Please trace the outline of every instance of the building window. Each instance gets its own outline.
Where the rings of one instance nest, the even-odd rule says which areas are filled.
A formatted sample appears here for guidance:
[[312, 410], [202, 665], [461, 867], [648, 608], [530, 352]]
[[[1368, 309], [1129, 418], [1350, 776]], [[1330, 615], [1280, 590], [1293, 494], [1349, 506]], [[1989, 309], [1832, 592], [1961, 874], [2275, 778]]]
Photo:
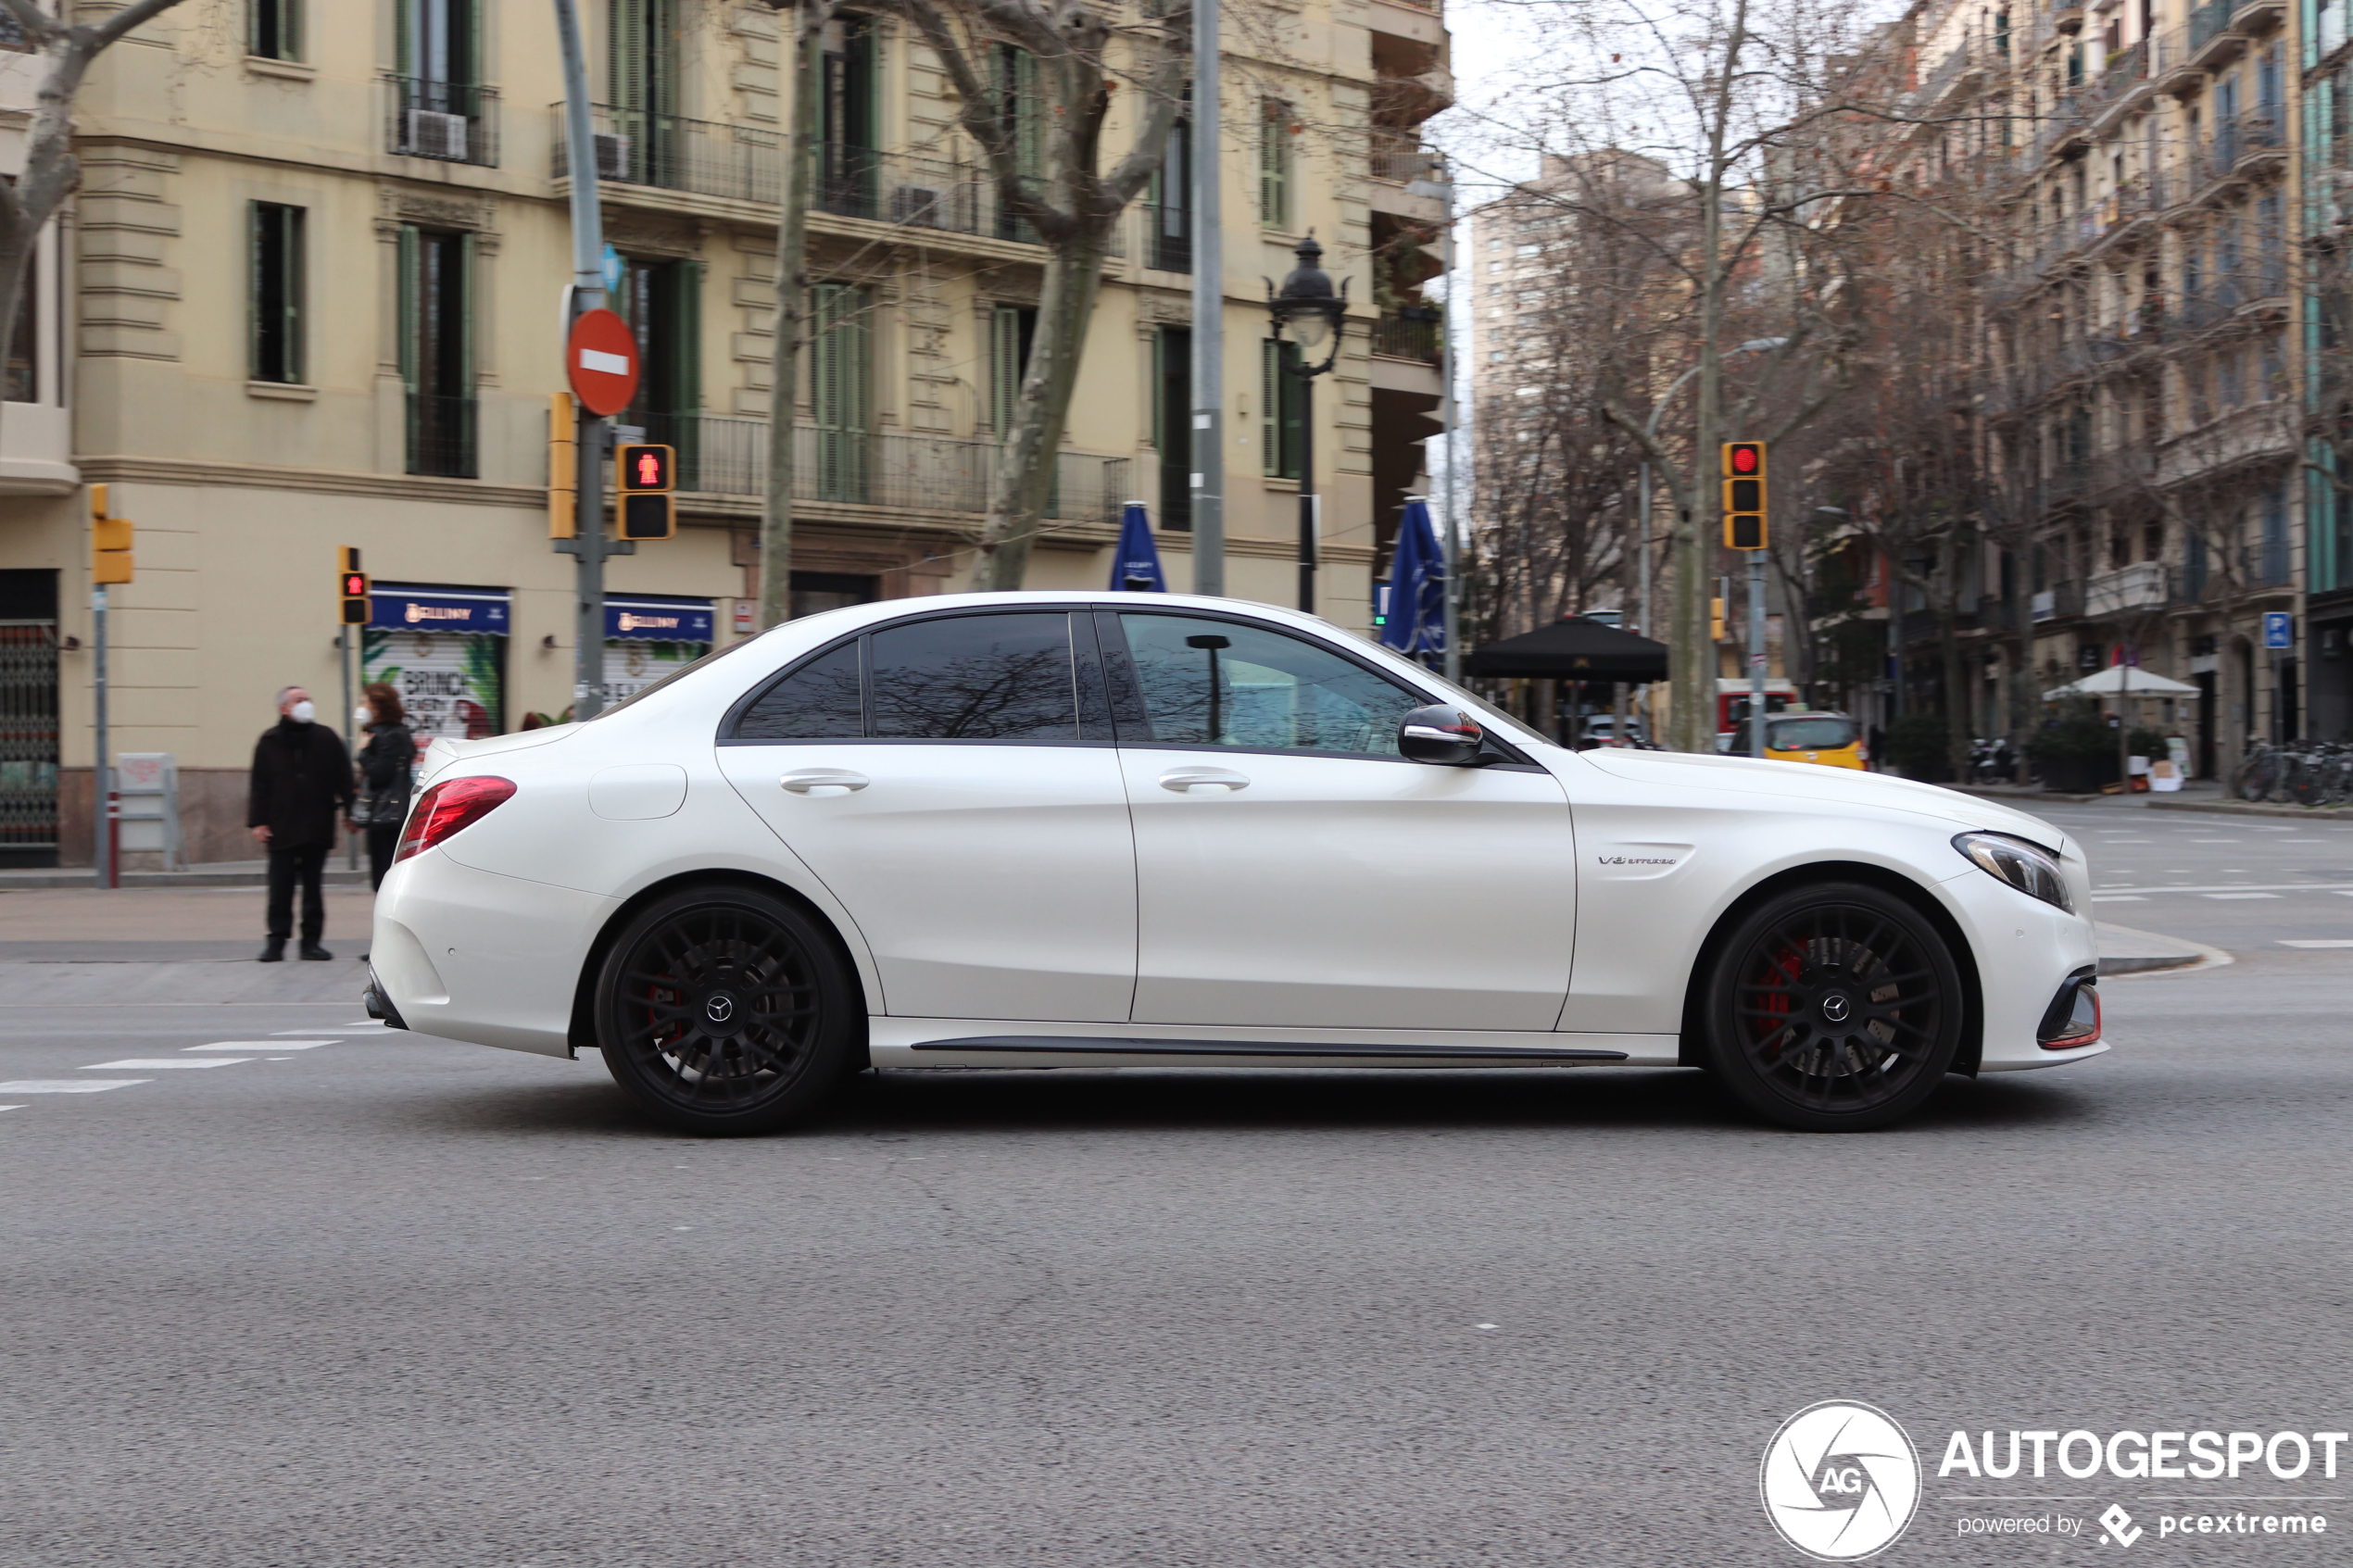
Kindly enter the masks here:
[[476, 419], [471, 345], [472, 235], [404, 226], [401, 232], [400, 365], [408, 400], [408, 471], [414, 474], [471, 478], [476, 477]]
[[1160, 167], [1153, 173], [1145, 207], [1149, 228], [1146, 265], [1161, 270], [1186, 272], [1191, 270], [1191, 129], [1188, 119], [1180, 117], [1170, 130]]
[[[1045, 119], [1037, 57], [1012, 44], [1000, 44], [993, 53], [992, 61], [1000, 114], [1011, 128], [1017, 173], [1026, 182], [1042, 178], [1046, 169]], [[998, 214], [998, 237], [1020, 243], [1038, 243], [1036, 232], [1013, 213], [1000, 208]]]
[[676, 119], [681, 108], [679, 51], [681, 35], [676, 0], [611, 0], [608, 14], [607, 95], [611, 125], [610, 152], [599, 151], [599, 162], [612, 161], [599, 172], [621, 182], [673, 189], [685, 188], [689, 171], [686, 165], [685, 129]]
[[622, 424], [644, 429], [648, 441], [675, 447], [678, 489], [700, 490], [700, 303], [703, 266], [697, 260], [649, 260], [623, 257], [619, 284], [608, 303], [630, 325], [637, 345], [642, 370], [632, 405], [619, 417]]
[[273, 203], [255, 202], [251, 204], [251, 380], [298, 384], [304, 380], [305, 208]]
[[810, 398], [816, 445], [816, 490], [818, 498], [862, 504], [870, 492], [871, 347], [871, 292], [863, 287], [825, 282], [812, 289]]
[[1302, 478], [1306, 383], [1298, 371], [1303, 363], [1298, 345], [1288, 340], [1268, 339], [1263, 343], [1261, 440], [1265, 474], [1270, 477], [1295, 480]]
[[1294, 151], [1293, 139], [1296, 132], [1291, 107], [1281, 100], [1268, 99], [1262, 102], [1260, 160], [1260, 218], [1263, 226], [1286, 231], [1293, 226]]
[[496, 164], [495, 92], [484, 85], [478, 0], [400, 0], [397, 29], [398, 70], [391, 80], [395, 89], [389, 146], [396, 154], [488, 166]]
[[1190, 373], [1191, 332], [1184, 327], [1161, 326], [1154, 336], [1153, 430], [1161, 473], [1159, 527], [1182, 532], [1190, 529], [1191, 378]]
[[248, 51], [252, 56], [283, 61], [299, 61], [303, 53], [302, 0], [251, 0]]
[[1033, 307], [1000, 305], [992, 307], [989, 325], [988, 396], [989, 417], [994, 433], [1001, 438], [1013, 420], [1036, 331], [1037, 312]]

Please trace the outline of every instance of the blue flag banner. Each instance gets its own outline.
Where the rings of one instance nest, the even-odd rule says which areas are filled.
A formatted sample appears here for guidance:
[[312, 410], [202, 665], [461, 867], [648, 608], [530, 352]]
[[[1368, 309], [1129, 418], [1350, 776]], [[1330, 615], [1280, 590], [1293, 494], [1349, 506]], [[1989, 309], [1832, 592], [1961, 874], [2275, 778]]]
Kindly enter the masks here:
[[1381, 628], [1380, 642], [1410, 657], [1438, 656], [1444, 653], [1445, 568], [1426, 501], [1415, 499], [1407, 501], [1401, 520], [1392, 558], [1386, 624]]
[[1167, 592], [1145, 504], [1132, 501], [1125, 505], [1121, 534], [1108, 586], [1114, 591]]

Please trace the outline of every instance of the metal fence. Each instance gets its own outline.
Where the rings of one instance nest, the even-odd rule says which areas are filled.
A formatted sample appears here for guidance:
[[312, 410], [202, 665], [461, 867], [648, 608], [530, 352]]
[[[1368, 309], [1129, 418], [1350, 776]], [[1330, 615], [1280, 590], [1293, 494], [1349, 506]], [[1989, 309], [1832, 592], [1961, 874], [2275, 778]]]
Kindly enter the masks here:
[[495, 89], [389, 74], [383, 78], [388, 103], [386, 148], [394, 154], [495, 168], [498, 156], [498, 96]]
[[1189, 273], [1192, 268], [1192, 216], [1188, 207], [1147, 202], [1139, 204], [1145, 235], [1144, 265], [1156, 270]]
[[1381, 316], [1372, 328], [1372, 353], [1380, 356], [1439, 364], [1442, 357], [1442, 313], [1435, 307], [1407, 307]]
[[[598, 105], [591, 107], [598, 176], [602, 181], [739, 200], [774, 204], [781, 198], [783, 162], [781, 136], [773, 132]], [[562, 105], [551, 107], [558, 132], [553, 140], [553, 174], [558, 180], [568, 177], [570, 150], [562, 132]]]
[[0, 621], [0, 850], [53, 849], [58, 845], [57, 769], [59, 746], [57, 636], [53, 621]]
[[[798, 424], [793, 431], [794, 497], [797, 501], [831, 502], [900, 509], [978, 514], [985, 510], [1000, 452], [997, 443], [918, 434], [846, 431]], [[756, 495], [765, 493], [770, 425], [763, 420], [682, 413], [646, 419], [648, 438], [677, 445], [680, 488], [713, 494]], [[1047, 515], [1060, 520], [1115, 523], [1129, 495], [1128, 458], [1061, 451]]]
[[472, 397], [409, 392], [407, 398], [407, 471], [412, 474], [472, 479], [477, 476], [478, 403]]

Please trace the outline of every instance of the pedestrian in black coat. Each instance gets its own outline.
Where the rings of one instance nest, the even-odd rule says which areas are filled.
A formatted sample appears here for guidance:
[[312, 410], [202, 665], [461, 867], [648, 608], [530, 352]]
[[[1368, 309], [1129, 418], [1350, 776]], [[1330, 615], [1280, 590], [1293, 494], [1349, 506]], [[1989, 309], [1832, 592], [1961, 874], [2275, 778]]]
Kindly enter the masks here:
[[315, 723], [315, 707], [305, 689], [290, 685], [279, 693], [280, 722], [261, 735], [253, 759], [247, 822], [257, 841], [267, 848], [269, 865], [268, 929], [260, 962], [281, 961], [293, 929], [295, 895], [298, 884], [303, 895], [300, 958], [324, 961], [333, 956], [321, 946], [325, 918], [322, 884], [323, 862], [334, 840], [336, 816], [349, 812], [354, 797], [351, 761], [340, 738], [328, 727]]
[[365, 832], [371, 864], [371, 888], [379, 888], [392, 863], [412, 789], [416, 752], [415, 738], [405, 723], [405, 709], [395, 688], [384, 682], [365, 685], [367, 743], [359, 749], [358, 760], [365, 791], [354, 825]]

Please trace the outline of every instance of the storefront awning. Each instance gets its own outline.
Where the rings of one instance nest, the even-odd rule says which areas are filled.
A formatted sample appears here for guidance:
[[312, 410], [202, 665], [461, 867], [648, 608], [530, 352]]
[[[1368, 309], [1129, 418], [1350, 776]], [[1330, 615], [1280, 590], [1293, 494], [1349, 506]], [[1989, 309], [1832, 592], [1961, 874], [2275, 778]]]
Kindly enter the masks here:
[[1579, 616], [1570, 616], [1549, 625], [1472, 650], [1465, 665], [1469, 675], [1492, 678], [1525, 677], [1575, 681], [1648, 682], [1667, 679], [1668, 650], [1664, 644]]
[[368, 624], [369, 630], [484, 633], [505, 636], [510, 633], [510, 594], [502, 589], [376, 582], [371, 586], [371, 614]]
[[607, 640], [623, 640], [708, 644], [714, 640], [714, 605], [711, 599], [643, 596], [623, 598], [609, 596], [604, 600]]

